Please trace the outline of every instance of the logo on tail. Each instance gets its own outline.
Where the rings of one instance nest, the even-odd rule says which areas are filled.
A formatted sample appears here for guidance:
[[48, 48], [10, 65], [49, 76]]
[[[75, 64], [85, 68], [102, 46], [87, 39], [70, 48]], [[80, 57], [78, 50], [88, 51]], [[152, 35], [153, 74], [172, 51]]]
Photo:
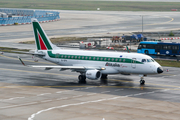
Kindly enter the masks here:
[[32, 19], [33, 30], [34, 32], [35, 39], [37, 50], [52, 50], [53, 49], [52, 46], [53, 46], [51, 42], [42, 28], [37, 19]]

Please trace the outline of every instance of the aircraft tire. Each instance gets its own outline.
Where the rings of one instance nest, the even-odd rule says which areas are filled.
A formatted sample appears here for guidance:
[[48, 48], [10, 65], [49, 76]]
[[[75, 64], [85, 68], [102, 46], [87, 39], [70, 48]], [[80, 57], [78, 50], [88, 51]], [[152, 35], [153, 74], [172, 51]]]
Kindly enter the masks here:
[[108, 83], [107, 79], [100, 79], [100, 84], [103, 85], [107, 85]]
[[140, 80], [140, 85], [144, 85], [145, 84], [145, 80]]
[[102, 74], [101, 77], [101, 79], [107, 79], [108, 74], [107, 76], [107, 74]]
[[86, 84], [86, 76], [82, 75], [80, 75], [78, 76], [79, 82], [79, 84]]

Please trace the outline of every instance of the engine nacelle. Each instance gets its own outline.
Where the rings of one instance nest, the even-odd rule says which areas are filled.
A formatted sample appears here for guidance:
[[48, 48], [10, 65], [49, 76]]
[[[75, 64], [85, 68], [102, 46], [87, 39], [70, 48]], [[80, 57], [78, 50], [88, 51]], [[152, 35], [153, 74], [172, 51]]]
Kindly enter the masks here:
[[101, 77], [101, 72], [97, 70], [90, 70], [86, 71], [86, 78], [90, 79], [95, 80]]

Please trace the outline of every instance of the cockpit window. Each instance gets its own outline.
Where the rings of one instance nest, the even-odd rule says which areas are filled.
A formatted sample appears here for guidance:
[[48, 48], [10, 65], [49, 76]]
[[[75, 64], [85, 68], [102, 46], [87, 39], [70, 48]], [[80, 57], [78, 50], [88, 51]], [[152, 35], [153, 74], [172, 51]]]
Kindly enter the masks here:
[[147, 59], [147, 62], [151, 62], [150, 59]]
[[147, 59], [147, 62], [154, 62], [154, 60], [152, 59]]
[[142, 59], [142, 62], [154, 62], [156, 60], [150, 59]]
[[146, 59], [142, 59], [142, 62], [146, 62]]

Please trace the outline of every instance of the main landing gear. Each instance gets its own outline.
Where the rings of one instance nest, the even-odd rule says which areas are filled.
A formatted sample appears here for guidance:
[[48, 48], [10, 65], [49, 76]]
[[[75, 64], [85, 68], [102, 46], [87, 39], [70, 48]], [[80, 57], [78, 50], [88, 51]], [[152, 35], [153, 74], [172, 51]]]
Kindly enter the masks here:
[[145, 84], [144, 75], [140, 75], [141, 79], [140, 80], [140, 85], [144, 85]]
[[78, 76], [79, 82], [79, 84], [86, 84], [86, 76], [84, 75], [80, 75]]
[[101, 79], [107, 79], [108, 74], [107, 76], [107, 74], [102, 74], [101, 77]]
[[[79, 82], [79, 84], [86, 84], [86, 77], [82, 72], [81, 75], [78, 76]], [[102, 74], [101, 78], [100, 81], [101, 79], [101, 84], [107, 84], [107, 74]]]
[[103, 74], [102, 73], [101, 78], [100, 80], [101, 84], [105, 84], [105, 86], [108, 82], [107, 81], [107, 77], [108, 75], [107, 74]]

